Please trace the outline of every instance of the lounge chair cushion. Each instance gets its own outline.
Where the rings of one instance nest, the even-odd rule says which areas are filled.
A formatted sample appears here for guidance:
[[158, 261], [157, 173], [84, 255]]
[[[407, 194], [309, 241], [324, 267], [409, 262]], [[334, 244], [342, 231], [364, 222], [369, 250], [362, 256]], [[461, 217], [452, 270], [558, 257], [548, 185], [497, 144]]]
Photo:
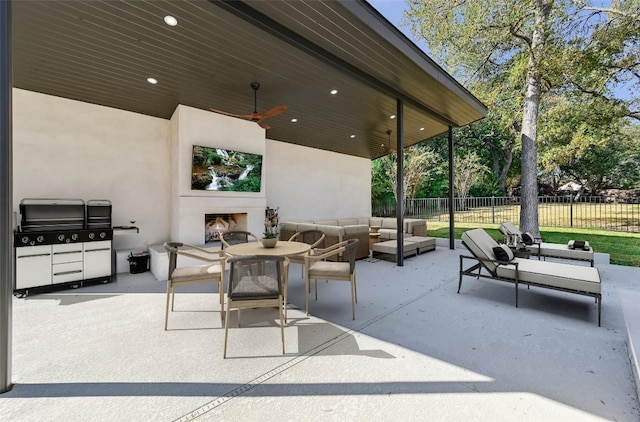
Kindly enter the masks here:
[[568, 245], [542, 242], [543, 243], [530, 245], [526, 248], [534, 255], [538, 255], [554, 257], [570, 259], [592, 260], [594, 255], [593, 251], [590, 247], [586, 250], [576, 249], [570, 249]]
[[[519, 258], [515, 258], [513, 262], [518, 262], [518, 272], [519, 282], [529, 282], [536, 283], [573, 290], [580, 290], [592, 293], [601, 293], [601, 286], [599, 273], [597, 268], [591, 267], [527, 259]], [[500, 277], [511, 279], [515, 279], [515, 266], [507, 264], [497, 266], [496, 274]]]
[[492, 248], [497, 260], [505, 262], [509, 262], [513, 260], [514, 259], [514, 255], [511, 249], [506, 245], [502, 244]]
[[[473, 255], [480, 259], [487, 260], [496, 260], [495, 254], [493, 252], [493, 247], [498, 246], [497, 242], [484, 230], [480, 228], [467, 231], [463, 233], [461, 238], [462, 240]], [[496, 264], [490, 261], [484, 261], [483, 263], [487, 270], [493, 274], [495, 274]]]

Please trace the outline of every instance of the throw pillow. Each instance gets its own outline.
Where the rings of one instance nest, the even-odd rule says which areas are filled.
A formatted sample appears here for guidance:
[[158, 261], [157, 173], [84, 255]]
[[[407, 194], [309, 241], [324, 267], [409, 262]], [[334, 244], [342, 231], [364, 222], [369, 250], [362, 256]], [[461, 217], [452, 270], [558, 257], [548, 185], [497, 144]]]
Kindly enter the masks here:
[[570, 240], [568, 244], [569, 249], [581, 249], [586, 251], [590, 251], [590, 246], [588, 242], [589, 241], [579, 240]]
[[498, 261], [509, 262], [514, 259], [514, 255], [511, 249], [506, 245], [502, 244], [493, 248], [493, 251], [495, 256]]
[[522, 234], [522, 240], [525, 245], [532, 245], [534, 242], [534, 237], [531, 233], [527, 232], [526, 232]]

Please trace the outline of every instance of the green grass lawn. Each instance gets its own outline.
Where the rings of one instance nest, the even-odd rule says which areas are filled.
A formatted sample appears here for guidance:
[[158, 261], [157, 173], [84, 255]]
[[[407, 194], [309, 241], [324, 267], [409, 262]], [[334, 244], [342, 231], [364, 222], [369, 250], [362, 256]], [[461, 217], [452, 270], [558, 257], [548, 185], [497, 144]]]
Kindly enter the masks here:
[[[545, 242], [566, 244], [570, 240], [587, 240], [595, 252], [608, 253], [612, 264], [640, 267], [640, 234], [588, 229], [550, 228], [541, 228], [541, 235]], [[489, 225], [456, 223], [455, 232], [455, 238], [459, 239], [464, 231], [472, 228], [483, 227], [496, 241], [502, 241], [502, 236], [496, 225]], [[449, 232], [448, 223], [427, 222], [428, 235], [433, 237], [448, 238]]]

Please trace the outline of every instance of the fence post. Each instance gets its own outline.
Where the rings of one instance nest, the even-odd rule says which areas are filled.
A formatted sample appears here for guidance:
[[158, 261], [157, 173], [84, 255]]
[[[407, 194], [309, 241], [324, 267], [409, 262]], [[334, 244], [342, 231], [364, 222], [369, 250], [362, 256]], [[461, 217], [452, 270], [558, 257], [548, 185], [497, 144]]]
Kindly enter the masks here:
[[573, 195], [571, 194], [569, 195], [570, 199], [570, 227], [573, 227]]
[[492, 216], [492, 224], [495, 224], [495, 198], [493, 195], [491, 198]]

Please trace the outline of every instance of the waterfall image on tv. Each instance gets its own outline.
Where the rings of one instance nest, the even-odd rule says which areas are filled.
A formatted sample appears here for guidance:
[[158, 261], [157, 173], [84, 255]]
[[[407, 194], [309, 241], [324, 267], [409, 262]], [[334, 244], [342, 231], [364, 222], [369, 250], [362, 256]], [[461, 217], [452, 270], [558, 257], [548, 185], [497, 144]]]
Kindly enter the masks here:
[[191, 189], [196, 190], [250, 192], [260, 192], [261, 188], [262, 160], [262, 155], [194, 145], [193, 148]]

